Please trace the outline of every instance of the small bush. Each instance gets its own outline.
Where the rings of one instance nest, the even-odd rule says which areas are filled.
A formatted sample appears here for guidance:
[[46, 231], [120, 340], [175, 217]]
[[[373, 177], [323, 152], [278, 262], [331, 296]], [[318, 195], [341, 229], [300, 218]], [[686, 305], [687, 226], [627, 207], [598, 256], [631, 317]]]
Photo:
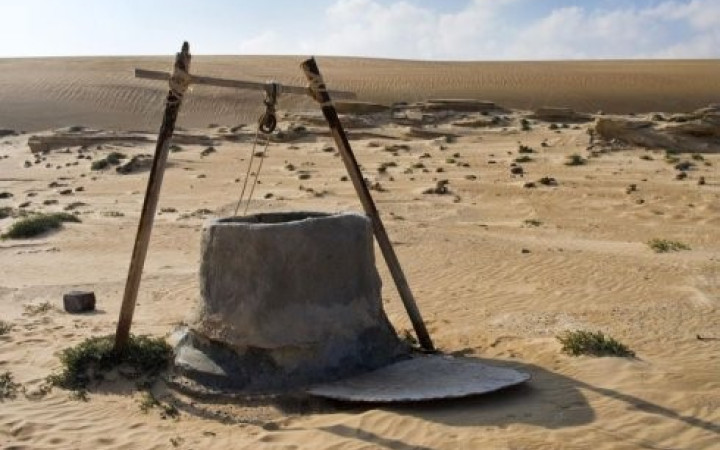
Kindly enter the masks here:
[[535, 153], [535, 150], [532, 148], [528, 146], [523, 145], [519, 145], [518, 152], [518, 153], [523, 154], [528, 154]]
[[0, 208], [0, 219], [3, 219], [12, 216], [13, 212], [13, 208], [11, 207], [4, 207]]
[[534, 161], [531, 157], [527, 155], [523, 155], [515, 159], [515, 162], [518, 163], [526, 163]]
[[690, 250], [690, 247], [682, 242], [656, 238], [649, 241], [648, 244], [651, 249], [657, 253], [665, 253], [673, 251]]
[[587, 163], [587, 160], [580, 155], [578, 154], [574, 154], [569, 156], [567, 162], [566, 160], [565, 165], [570, 166], [576, 166], [583, 165]]
[[529, 131], [531, 130], [531, 126], [529, 121], [527, 119], [523, 118], [521, 121], [521, 129], [524, 131]]
[[4, 335], [8, 333], [12, 330], [13, 326], [11, 323], [4, 321], [0, 320], [0, 336]]
[[60, 353], [59, 358], [62, 364], [62, 370], [58, 373], [47, 378], [51, 385], [72, 390], [85, 390], [90, 382], [102, 378], [102, 372], [107, 372], [120, 365], [128, 365], [144, 375], [149, 376], [155, 376], [166, 367], [172, 354], [171, 348], [163, 339], [144, 336], [131, 336], [126, 349], [121, 355], [114, 351], [114, 334], [109, 336], [89, 338], [74, 347], [67, 348]]
[[8, 371], [0, 374], [0, 401], [7, 399], [14, 399], [17, 395], [17, 393], [21, 386], [19, 383], [14, 382], [13, 375]]
[[524, 223], [525, 225], [535, 227], [539, 227], [541, 224], [542, 226], [542, 221], [535, 219], [528, 219], [524, 221]]
[[623, 344], [608, 336], [605, 336], [601, 331], [593, 332], [581, 330], [568, 331], [557, 337], [557, 338], [563, 346], [562, 351], [572, 356], [588, 355], [595, 356], [605, 356], [634, 357], [636, 354]]
[[126, 155], [123, 154], [119, 152], [110, 152], [105, 159], [109, 165], [116, 165], [120, 164], [121, 160], [126, 158]]
[[96, 171], [103, 170], [109, 167], [110, 164], [108, 163], [107, 159], [102, 159], [94, 161], [93, 161], [90, 168], [92, 171]]
[[49, 214], [36, 214], [22, 219], [12, 224], [9, 230], [0, 236], [3, 239], [21, 239], [34, 237], [54, 229], [60, 228], [63, 222], [81, 222], [79, 218], [72, 214], [61, 212]]
[[646, 155], [641, 155], [639, 158], [643, 160], [646, 160], [650, 161], [654, 159], [653, 158], [651, 155], [644, 154]]

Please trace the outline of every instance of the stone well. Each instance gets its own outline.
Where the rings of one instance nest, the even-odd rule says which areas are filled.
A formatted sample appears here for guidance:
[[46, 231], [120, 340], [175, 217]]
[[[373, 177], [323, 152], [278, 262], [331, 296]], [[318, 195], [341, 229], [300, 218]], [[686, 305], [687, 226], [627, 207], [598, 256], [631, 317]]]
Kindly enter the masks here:
[[176, 334], [176, 371], [181, 377], [213, 390], [239, 390], [257, 392], [288, 389], [314, 383], [330, 381], [385, 366], [402, 358], [406, 351], [384, 313], [380, 294], [381, 282], [375, 266], [371, 223], [367, 217], [357, 214], [330, 214], [310, 212], [287, 212], [217, 219], [207, 223], [203, 233], [200, 279], [201, 298], [197, 313], [186, 329]]

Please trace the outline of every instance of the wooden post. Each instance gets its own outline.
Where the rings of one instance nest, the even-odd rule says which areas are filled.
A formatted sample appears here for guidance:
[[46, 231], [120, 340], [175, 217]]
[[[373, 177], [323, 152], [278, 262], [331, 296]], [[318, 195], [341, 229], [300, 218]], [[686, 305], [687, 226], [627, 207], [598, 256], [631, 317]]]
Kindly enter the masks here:
[[152, 166], [150, 173], [134, 247], [129, 269], [115, 337], [115, 352], [123, 352], [127, 346], [141, 277], [147, 252], [167, 160], [170, 142], [184, 94], [190, 82], [189, 69], [191, 57], [188, 43], [184, 42], [181, 52], [177, 53], [173, 73], [169, 80], [170, 88], [167, 96], [162, 124], [159, 133]]
[[412, 323], [420, 344], [426, 351], [434, 351], [434, 346], [399, 262], [369, 191], [365, 183], [361, 172], [346, 135], [314, 58], [310, 58], [302, 63], [301, 66], [309, 82], [310, 93], [321, 106], [324, 115], [329, 124], [330, 130], [366, 214], [370, 217], [376, 239], [393, 278], [403, 303]]

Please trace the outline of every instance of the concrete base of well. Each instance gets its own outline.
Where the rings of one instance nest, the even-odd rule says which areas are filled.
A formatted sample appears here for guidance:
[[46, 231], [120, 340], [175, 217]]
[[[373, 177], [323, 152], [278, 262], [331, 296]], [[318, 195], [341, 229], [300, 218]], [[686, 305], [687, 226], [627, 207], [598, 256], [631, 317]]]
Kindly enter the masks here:
[[381, 282], [375, 266], [372, 228], [368, 218], [358, 214], [335, 214], [292, 212], [263, 214], [214, 220], [206, 225], [203, 235], [200, 277], [201, 299], [196, 317], [175, 334], [175, 373], [210, 391], [243, 391], [255, 393], [281, 391], [339, 379], [383, 367], [404, 357], [408, 353], [385, 315], [380, 294]]

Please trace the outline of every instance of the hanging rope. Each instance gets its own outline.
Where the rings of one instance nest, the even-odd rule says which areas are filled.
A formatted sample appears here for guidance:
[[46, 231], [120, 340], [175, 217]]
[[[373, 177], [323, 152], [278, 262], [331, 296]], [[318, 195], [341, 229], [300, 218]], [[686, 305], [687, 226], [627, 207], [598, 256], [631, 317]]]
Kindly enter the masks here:
[[233, 215], [237, 215], [239, 209], [243, 201], [247, 186], [250, 178], [260, 134], [262, 132], [265, 138], [262, 151], [257, 153], [260, 159], [246, 203], [243, 213], [245, 216], [248, 209], [260, 176], [264, 160], [267, 155], [268, 149], [270, 142], [270, 136], [275, 129], [277, 125], [276, 109], [277, 99], [280, 93], [280, 84], [273, 82], [268, 84], [264, 101], [266, 109], [259, 119], [254, 139], [250, 157], [242, 189]]

